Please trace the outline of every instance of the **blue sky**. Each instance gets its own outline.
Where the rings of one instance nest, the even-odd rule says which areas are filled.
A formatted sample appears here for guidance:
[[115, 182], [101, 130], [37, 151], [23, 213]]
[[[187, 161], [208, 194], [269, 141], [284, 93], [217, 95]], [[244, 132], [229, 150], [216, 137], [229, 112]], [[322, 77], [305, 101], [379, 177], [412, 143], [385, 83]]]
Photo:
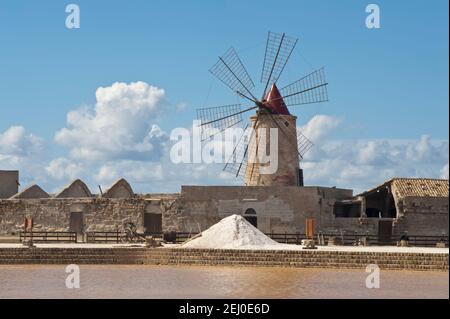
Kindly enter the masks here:
[[[23, 138], [32, 135], [41, 139], [40, 149], [32, 153], [22, 150], [20, 162], [9, 146], [0, 147], [0, 165], [9, 169], [17, 165], [24, 173], [25, 182], [42, 182], [51, 190], [67, 182], [74, 174], [48, 176], [27, 171], [27, 160], [42, 161], [36, 168], [48, 173], [51, 160], [63, 158], [75, 165], [83, 165], [78, 172], [92, 185], [110, 182], [92, 178], [105, 165], [109, 165], [113, 157], [94, 163], [75, 157], [68, 142], [55, 141], [56, 133], [68, 126], [66, 120], [68, 113], [81, 107], [94, 108], [97, 88], [110, 86], [116, 82], [130, 83], [141, 81], [165, 90], [164, 100], [170, 105], [149, 121], [148, 125], [157, 124], [165, 133], [178, 126], [190, 127], [195, 116], [194, 107], [235, 103], [237, 98], [209, 74], [208, 69], [229, 46], [234, 46], [256, 83], [259, 79], [267, 31], [283, 32], [299, 38], [299, 44], [279, 82], [288, 84], [314, 68], [325, 66], [329, 83], [330, 102], [291, 109], [299, 118], [299, 125], [307, 125], [313, 117], [319, 115], [328, 120], [328, 131], [316, 141], [320, 146], [337, 141], [355, 144], [357, 139], [363, 148], [371, 141], [387, 141], [391, 146], [402, 141], [419, 145], [424, 135], [432, 147], [438, 147], [440, 156], [432, 170], [428, 158], [420, 172], [414, 169], [391, 171], [366, 179], [367, 183], [380, 182], [390, 174], [431, 175], [438, 178], [449, 159], [442, 154], [448, 146], [449, 121], [448, 116], [448, 1], [373, 1], [381, 8], [381, 30], [365, 28], [366, 6], [371, 1], [182, 1], [2, 1], [0, 5], [0, 135], [13, 126], [24, 127]], [[77, 3], [81, 10], [81, 29], [70, 30], [65, 27], [65, 6], [69, 3]], [[155, 181], [150, 177], [136, 182], [141, 191], [154, 191]], [[321, 184], [341, 182], [342, 186], [351, 187], [351, 180], [316, 178], [309, 182]], [[199, 178], [195, 183], [227, 183], [211, 175], [208, 179]], [[182, 180], [175, 180], [167, 190], [176, 191]], [[355, 180], [356, 188], [365, 188], [366, 184]], [[120, 161], [136, 160], [122, 155]], [[187, 106], [181, 111], [174, 111], [181, 104]], [[150, 155], [147, 162], [159, 162]], [[320, 159], [311, 157], [311, 162], [318, 164]], [[126, 173], [116, 167], [115, 174]], [[375, 173], [380, 162], [372, 165]]]

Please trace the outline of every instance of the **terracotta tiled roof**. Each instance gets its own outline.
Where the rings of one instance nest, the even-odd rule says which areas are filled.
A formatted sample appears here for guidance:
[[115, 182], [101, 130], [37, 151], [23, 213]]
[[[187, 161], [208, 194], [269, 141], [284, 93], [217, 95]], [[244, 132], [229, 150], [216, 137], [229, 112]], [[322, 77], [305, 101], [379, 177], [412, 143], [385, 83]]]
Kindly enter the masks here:
[[394, 178], [387, 181], [381, 185], [362, 193], [356, 196], [365, 195], [387, 186], [391, 186], [392, 191], [396, 196], [397, 198], [412, 197], [449, 197], [449, 180], [442, 179], [420, 178]]
[[436, 179], [416, 178], [396, 178], [391, 180], [391, 185], [392, 191], [396, 193], [398, 197], [449, 197], [449, 181], [447, 180]]

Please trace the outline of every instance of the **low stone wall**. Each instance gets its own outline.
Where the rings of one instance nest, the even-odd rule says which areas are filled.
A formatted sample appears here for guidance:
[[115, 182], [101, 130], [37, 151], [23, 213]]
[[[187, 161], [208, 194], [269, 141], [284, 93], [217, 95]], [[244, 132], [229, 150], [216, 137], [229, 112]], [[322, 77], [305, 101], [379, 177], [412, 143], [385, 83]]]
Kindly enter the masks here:
[[0, 250], [0, 264], [135, 264], [160, 265], [191, 265], [214, 266], [241, 266], [278, 267], [360, 269], [364, 269], [369, 264], [376, 264], [383, 270], [417, 270], [448, 271], [448, 254], [442, 253], [398, 253], [376, 252], [352, 252], [320, 251], [307, 250], [297, 251], [260, 250], [256, 251], [248, 250], [183, 249], [177, 248], [160, 248], [154, 249], [136, 248], [4, 248]]

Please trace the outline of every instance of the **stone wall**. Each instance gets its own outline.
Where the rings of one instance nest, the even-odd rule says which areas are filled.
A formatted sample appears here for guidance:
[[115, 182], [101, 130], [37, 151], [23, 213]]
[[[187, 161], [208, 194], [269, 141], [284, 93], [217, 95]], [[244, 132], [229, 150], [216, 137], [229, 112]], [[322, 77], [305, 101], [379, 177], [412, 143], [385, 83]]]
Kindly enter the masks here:
[[397, 204], [400, 210], [396, 224], [396, 232], [400, 234], [407, 230], [409, 234], [415, 235], [420, 234], [425, 234], [431, 236], [440, 236], [444, 234], [448, 237], [449, 231], [449, 203], [448, 198], [442, 197], [405, 197], [407, 198], [400, 199]]
[[17, 233], [23, 229], [24, 217], [30, 217], [34, 219], [34, 231], [68, 231], [70, 223], [70, 212], [82, 212], [84, 228], [85, 232], [94, 231], [115, 231], [122, 228], [124, 221], [131, 221], [137, 225], [139, 231], [143, 231], [143, 216], [144, 212], [163, 213], [166, 204], [174, 200], [164, 199], [139, 198], [123, 199], [93, 198], [52, 198], [48, 199], [32, 199], [0, 200], [0, 234], [8, 234]]
[[364, 270], [368, 264], [376, 264], [383, 270], [395, 270], [448, 271], [448, 253], [411, 253], [389, 252], [361, 252], [339, 251], [301, 250], [243, 250], [160, 248], [155, 249], [141, 248], [38, 248], [34, 249], [14, 248], [0, 248], [0, 265], [6, 264], [127, 264], [168, 265], [236, 266], [257, 267], [281, 267], [355, 269]]
[[353, 197], [351, 190], [320, 187], [306, 187], [248, 186], [244, 187], [238, 186], [182, 186], [180, 197], [174, 206], [163, 215], [163, 223], [166, 229], [178, 231], [195, 232], [206, 229], [223, 218], [232, 214], [240, 214], [245, 216], [247, 209], [252, 209], [256, 212], [258, 229], [267, 233], [293, 233], [297, 232], [304, 233], [305, 229], [305, 218], [312, 218], [316, 219], [316, 230], [333, 230], [337, 227], [346, 227], [345, 222], [336, 222], [333, 213], [334, 201]]
[[[36, 231], [69, 231], [71, 212], [83, 212], [83, 231], [115, 231], [122, 228], [124, 222], [130, 221], [136, 224], [140, 232], [144, 231], [144, 213], [161, 215], [163, 231], [172, 231], [197, 233], [206, 229], [223, 218], [232, 214], [239, 214], [245, 216], [250, 209], [256, 213], [258, 229], [266, 233], [305, 233], [305, 219], [312, 217], [315, 221], [315, 232], [376, 235], [378, 234], [378, 218], [336, 218], [333, 211], [335, 202], [352, 198], [352, 190], [321, 187], [268, 186], [182, 186], [181, 194], [157, 194], [139, 195], [129, 198], [107, 198], [98, 196], [78, 198], [12, 199], [0, 199], [0, 235], [20, 232], [25, 217], [33, 217]], [[448, 235], [448, 198], [408, 197], [398, 202], [399, 211], [398, 218], [393, 220], [393, 233], [398, 235], [407, 230], [410, 235], [428, 235], [435, 236]]]

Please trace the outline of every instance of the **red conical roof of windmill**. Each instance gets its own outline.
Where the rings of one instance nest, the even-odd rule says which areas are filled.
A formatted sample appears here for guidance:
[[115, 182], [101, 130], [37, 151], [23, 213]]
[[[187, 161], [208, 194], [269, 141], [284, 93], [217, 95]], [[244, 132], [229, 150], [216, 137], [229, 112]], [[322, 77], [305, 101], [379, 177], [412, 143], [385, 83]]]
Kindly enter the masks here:
[[264, 105], [268, 108], [274, 113], [277, 114], [281, 114], [288, 115], [290, 114], [288, 109], [276, 85], [274, 84], [273, 84], [269, 92], [266, 94], [265, 99]]

